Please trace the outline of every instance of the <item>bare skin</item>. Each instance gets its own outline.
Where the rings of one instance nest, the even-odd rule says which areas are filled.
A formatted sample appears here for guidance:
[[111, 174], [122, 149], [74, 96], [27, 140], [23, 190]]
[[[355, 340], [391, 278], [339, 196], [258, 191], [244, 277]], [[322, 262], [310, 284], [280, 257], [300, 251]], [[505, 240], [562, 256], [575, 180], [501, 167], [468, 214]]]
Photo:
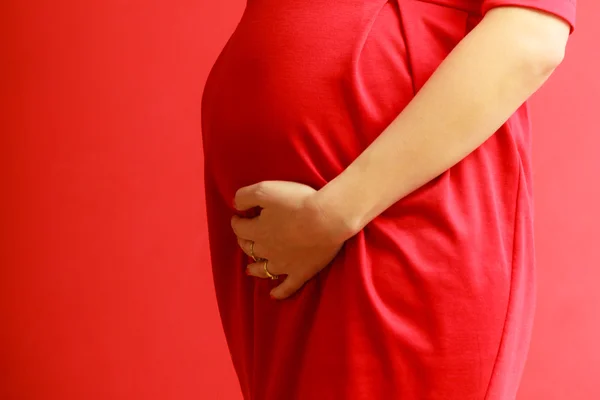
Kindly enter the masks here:
[[[489, 12], [480, 24], [461, 41], [410, 103], [379, 137], [341, 174], [319, 190], [294, 182], [266, 181], [242, 188], [235, 194], [236, 209], [244, 210], [259, 206], [263, 208], [260, 216], [250, 219], [234, 216], [231, 222], [241, 248], [250, 256], [253, 243], [254, 257], [268, 260], [268, 270], [271, 274], [287, 276], [270, 294], [274, 299], [284, 299], [292, 295], [333, 260], [345, 241], [360, 231], [372, 220], [396, 202], [449, 169], [485, 142], [549, 77], [563, 59], [570, 29], [566, 22], [548, 14], [524, 8], [502, 7]], [[260, 278], [268, 278], [262, 261], [248, 265], [248, 274]]]

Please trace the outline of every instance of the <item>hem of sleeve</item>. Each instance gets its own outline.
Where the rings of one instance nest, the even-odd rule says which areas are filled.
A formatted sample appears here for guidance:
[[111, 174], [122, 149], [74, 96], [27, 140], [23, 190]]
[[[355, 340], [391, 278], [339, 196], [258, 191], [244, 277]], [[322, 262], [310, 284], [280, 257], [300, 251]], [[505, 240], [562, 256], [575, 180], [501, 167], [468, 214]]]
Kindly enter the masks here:
[[483, 3], [482, 14], [483, 15], [493, 8], [505, 6], [511, 6], [529, 8], [549, 13], [565, 20], [570, 26], [571, 34], [575, 30], [576, 20], [576, 8], [574, 3], [568, 0], [564, 0], [551, 2], [541, 2], [538, 0], [488, 0]]

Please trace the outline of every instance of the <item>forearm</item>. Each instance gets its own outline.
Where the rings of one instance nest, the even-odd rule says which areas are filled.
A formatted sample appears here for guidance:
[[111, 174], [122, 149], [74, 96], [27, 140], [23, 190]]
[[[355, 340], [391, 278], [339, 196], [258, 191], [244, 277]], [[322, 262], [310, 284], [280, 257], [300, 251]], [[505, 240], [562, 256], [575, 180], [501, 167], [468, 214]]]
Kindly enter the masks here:
[[515, 111], [524, 101], [542, 85], [562, 59], [561, 47], [551, 40], [538, 39], [538, 35], [555, 35], [554, 41], [566, 40], [568, 34], [555, 26], [544, 32], [544, 19], [553, 17], [542, 15], [538, 27], [528, 21], [530, 11], [504, 9], [493, 12], [455, 48], [413, 100], [378, 138], [341, 174], [317, 193], [319, 205], [327, 212], [336, 214], [346, 227], [345, 237], [351, 236], [393, 204], [453, 166], [486, 141]]

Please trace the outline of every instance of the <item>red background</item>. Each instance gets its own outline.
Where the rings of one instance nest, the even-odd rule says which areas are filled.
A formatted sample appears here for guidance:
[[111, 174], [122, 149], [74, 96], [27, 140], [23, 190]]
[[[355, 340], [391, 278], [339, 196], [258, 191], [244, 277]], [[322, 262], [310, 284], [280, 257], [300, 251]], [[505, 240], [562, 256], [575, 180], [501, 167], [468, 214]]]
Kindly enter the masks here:
[[[210, 275], [204, 219], [200, 130], [200, 99], [207, 72], [233, 29], [245, 3], [240, 0], [200, 1], [184, 0], [142, 1], [108, 0], [92, 2], [62, 0], [23, 2], [4, 0], [0, 6], [0, 149], [2, 193], [0, 206], [0, 400], [241, 399], [220, 328]], [[599, 289], [600, 237], [599, 135], [597, 107], [600, 90], [598, 46], [600, 3], [580, 0], [578, 30], [571, 43], [566, 62], [533, 101], [539, 285], [539, 303], [532, 349], [519, 400], [579, 400], [600, 398], [597, 374], [600, 357]]]

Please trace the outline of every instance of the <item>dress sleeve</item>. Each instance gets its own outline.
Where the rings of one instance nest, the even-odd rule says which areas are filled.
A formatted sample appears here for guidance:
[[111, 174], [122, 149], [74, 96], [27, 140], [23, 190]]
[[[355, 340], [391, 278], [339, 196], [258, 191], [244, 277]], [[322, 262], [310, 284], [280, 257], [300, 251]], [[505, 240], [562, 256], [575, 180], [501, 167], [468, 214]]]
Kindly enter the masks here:
[[565, 20], [570, 24], [571, 32], [575, 29], [576, 3], [577, 0], [484, 0], [482, 4], [482, 13], [484, 14], [492, 8], [504, 6], [517, 6], [531, 8], [553, 14]]

